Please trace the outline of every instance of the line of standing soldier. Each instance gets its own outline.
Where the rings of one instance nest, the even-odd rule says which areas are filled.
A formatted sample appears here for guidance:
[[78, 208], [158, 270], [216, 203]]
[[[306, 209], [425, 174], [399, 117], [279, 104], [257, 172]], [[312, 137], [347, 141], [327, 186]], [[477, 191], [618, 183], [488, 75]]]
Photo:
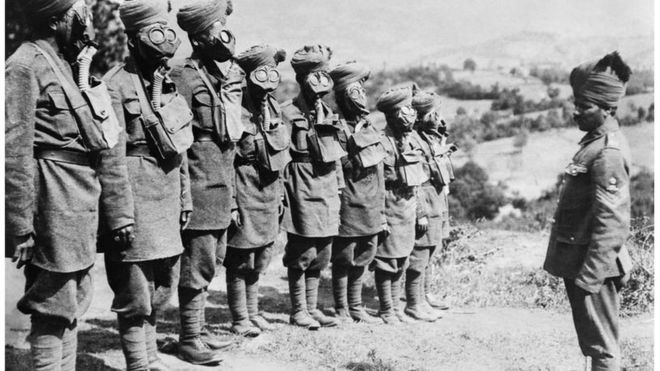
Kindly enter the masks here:
[[[406, 271], [406, 315], [431, 322], [440, 316], [427, 301], [430, 258], [447, 235], [446, 188], [453, 177], [444, 127], [436, 109], [437, 101], [431, 94], [404, 88], [388, 91], [379, 98], [377, 106], [387, 117], [385, 135], [369, 120], [364, 85], [371, 71], [356, 61], [329, 70], [331, 49], [321, 45], [307, 46], [295, 52], [292, 61], [301, 95], [281, 106], [272, 95], [281, 80], [276, 66], [286, 58], [285, 52], [263, 44], [234, 56], [234, 36], [225, 26], [232, 9], [230, 0], [206, 0], [193, 2], [180, 9], [176, 19], [193, 44], [193, 55], [171, 71], [167, 64], [181, 42], [166, 20], [167, 3], [154, 0], [127, 0], [118, 9], [128, 40], [129, 57], [99, 80], [89, 76], [89, 68], [95, 49], [91, 15], [83, 0], [31, 0], [25, 5], [38, 25], [34, 40], [24, 43], [6, 63], [6, 239], [8, 249], [25, 269], [26, 291], [17, 306], [32, 319], [29, 342], [35, 370], [75, 370], [77, 322], [91, 303], [93, 287], [90, 271], [98, 248], [104, 255], [107, 278], [114, 295], [111, 310], [116, 312], [121, 346], [129, 370], [168, 369], [157, 356], [156, 329], [158, 314], [178, 287], [180, 321], [179, 356], [192, 364], [215, 364], [222, 360], [218, 351], [233, 343], [218, 337], [204, 327], [206, 292], [220, 265], [225, 265], [228, 301], [234, 333], [252, 338], [273, 327], [258, 311], [258, 279], [271, 260], [273, 246], [281, 226], [289, 234], [283, 261], [288, 270], [292, 324], [311, 329], [333, 326], [345, 321], [379, 322], [362, 307], [362, 281], [367, 268], [375, 271], [380, 304], [379, 318], [388, 323], [407, 319], [397, 305], [402, 278]], [[317, 307], [320, 273], [331, 262], [336, 316], [327, 316]], [[334, 113], [322, 98], [333, 89], [340, 114]]]

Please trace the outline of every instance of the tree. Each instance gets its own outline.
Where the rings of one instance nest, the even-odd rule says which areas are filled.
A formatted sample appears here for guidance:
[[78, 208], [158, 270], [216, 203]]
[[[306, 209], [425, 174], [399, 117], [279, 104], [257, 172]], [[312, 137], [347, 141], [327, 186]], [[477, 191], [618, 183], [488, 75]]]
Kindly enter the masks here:
[[468, 70], [472, 72], [474, 72], [477, 68], [476, 62], [473, 59], [469, 58], [465, 60], [463, 64], [463, 68], [464, 70]]

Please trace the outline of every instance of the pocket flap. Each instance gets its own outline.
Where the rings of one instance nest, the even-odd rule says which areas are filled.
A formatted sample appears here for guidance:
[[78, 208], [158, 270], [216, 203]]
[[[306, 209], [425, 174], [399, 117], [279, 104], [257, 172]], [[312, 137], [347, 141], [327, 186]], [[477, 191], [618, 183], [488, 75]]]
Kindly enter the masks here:
[[271, 148], [275, 151], [281, 151], [289, 148], [290, 142], [290, 134], [288, 129], [285, 125], [281, 124], [269, 131], [264, 131], [264, 135], [266, 140]]
[[407, 151], [403, 153], [402, 152], [401, 157], [402, 159], [405, 164], [415, 164], [420, 162], [421, 160], [422, 155], [416, 151]]
[[54, 108], [61, 110], [69, 110], [70, 108], [65, 95], [63, 92], [50, 92], [48, 93], [49, 99]]
[[297, 117], [292, 119], [292, 125], [297, 128], [305, 130], [309, 130], [309, 124], [307, 120], [305, 118], [301, 117]]
[[135, 116], [137, 116], [141, 114], [141, 107], [139, 101], [136, 99], [130, 99], [132, 100], [127, 100], [123, 102], [123, 106], [125, 111], [129, 114]]
[[381, 135], [374, 127], [370, 126], [352, 135], [353, 140], [355, 144], [358, 148], [362, 149], [380, 142], [381, 140]]
[[201, 90], [194, 95], [193, 100], [204, 106], [213, 106], [213, 101], [209, 92], [205, 89], [206, 90]]
[[94, 86], [84, 91], [83, 94], [86, 98], [93, 114], [97, 118], [103, 120], [107, 119], [111, 113], [110, 110], [112, 110], [111, 103], [111, 99], [104, 82], [96, 80]]
[[188, 106], [184, 98], [177, 93], [176, 96], [167, 104], [158, 110], [158, 114], [160, 117], [166, 130], [170, 133], [174, 133], [180, 130], [191, 122], [193, 115]]

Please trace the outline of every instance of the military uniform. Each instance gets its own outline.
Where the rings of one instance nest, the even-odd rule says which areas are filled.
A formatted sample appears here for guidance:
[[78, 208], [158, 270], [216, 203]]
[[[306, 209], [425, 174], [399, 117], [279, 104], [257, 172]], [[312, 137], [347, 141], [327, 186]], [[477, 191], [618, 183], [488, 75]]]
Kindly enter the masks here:
[[602, 362], [601, 369], [618, 369], [620, 356], [618, 346], [618, 291], [621, 286], [623, 277], [630, 272], [632, 265], [625, 243], [629, 228], [630, 210], [629, 174], [631, 162], [630, 152], [627, 142], [614, 118], [609, 118], [604, 125], [584, 136], [580, 143], [581, 148], [575, 155], [565, 171], [560, 197], [553, 223], [544, 269], [555, 276], [562, 277], [565, 282], [581, 349], [584, 354], [592, 357], [594, 364]]
[[[154, 143], [147, 137], [144, 123], [147, 112], [143, 112], [139, 89], [143, 89], [144, 95], [149, 97], [152, 87], [150, 81], [141, 76], [133, 59], [129, 57], [124, 65], [117, 66], [108, 72], [104, 78], [108, 85], [115, 110], [121, 123], [125, 125], [127, 134], [124, 160], [128, 168], [130, 191], [134, 198], [135, 226], [135, 239], [127, 249], [113, 244], [106, 248], [105, 258], [108, 281], [115, 295], [111, 309], [118, 314], [120, 334], [130, 368], [126, 336], [133, 332], [138, 342], [144, 341], [151, 362], [156, 358], [155, 329], [157, 312], [166, 304], [179, 280], [179, 257], [183, 250], [180, 232], [180, 216], [183, 211], [191, 211], [193, 206], [190, 196], [190, 186], [185, 165], [185, 154], [164, 160], [160, 158]], [[172, 81], [164, 80], [161, 98], [161, 106], [171, 103], [180, 98]], [[188, 111], [183, 111], [181, 119], [189, 120], [193, 115]], [[175, 121], [180, 118], [169, 117]]]

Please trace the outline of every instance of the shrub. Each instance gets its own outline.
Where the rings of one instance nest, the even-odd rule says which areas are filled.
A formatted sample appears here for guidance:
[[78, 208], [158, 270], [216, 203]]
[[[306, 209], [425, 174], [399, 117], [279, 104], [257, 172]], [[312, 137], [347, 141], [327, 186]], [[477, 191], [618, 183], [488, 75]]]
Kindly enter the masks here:
[[452, 193], [450, 196], [454, 199], [454, 203], [458, 202], [461, 206], [460, 210], [462, 215], [458, 215], [455, 211], [450, 208], [450, 212], [453, 218], [458, 219], [463, 219], [476, 220], [480, 218], [491, 219], [497, 215], [499, 208], [506, 203], [506, 198], [501, 188], [492, 185], [488, 183], [488, 176], [485, 170], [472, 161], [468, 161], [463, 167], [456, 169], [455, 173], [456, 179], [452, 184]]

